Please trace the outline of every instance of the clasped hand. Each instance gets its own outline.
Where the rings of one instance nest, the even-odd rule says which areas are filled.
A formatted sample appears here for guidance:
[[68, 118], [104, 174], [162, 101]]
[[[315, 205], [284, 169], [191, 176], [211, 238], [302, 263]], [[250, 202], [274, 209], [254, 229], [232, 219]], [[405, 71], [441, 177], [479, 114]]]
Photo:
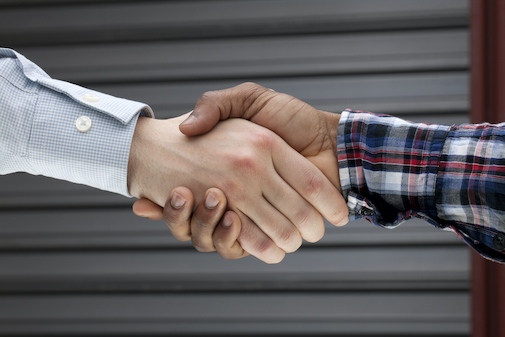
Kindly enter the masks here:
[[[128, 179], [130, 193], [139, 199], [134, 205], [134, 213], [153, 219], [164, 219], [174, 236], [180, 240], [190, 240], [198, 251], [218, 251], [224, 258], [238, 258], [250, 254], [268, 263], [279, 263], [286, 254], [298, 250], [303, 239], [316, 243], [324, 234], [324, 217], [334, 225], [347, 224], [347, 207], [341, 195], [335, 149], [336, 145], [336, 131], [339, 116], [317, 110], [307, 104], [288, 95], [280, 94], [252, 83], [246, 83], [233, 88], [202, 94], [191, 115], [165, 120], [139, 118], [131, 146]], [[241, 117], [251, 121], [236, 119], [223, 121], [233, 117]]]

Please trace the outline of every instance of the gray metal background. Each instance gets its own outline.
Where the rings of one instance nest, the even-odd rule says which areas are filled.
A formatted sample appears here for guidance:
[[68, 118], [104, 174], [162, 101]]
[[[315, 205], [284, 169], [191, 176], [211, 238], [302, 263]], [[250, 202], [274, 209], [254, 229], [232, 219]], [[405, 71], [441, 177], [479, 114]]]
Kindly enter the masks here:
[[[433, 336], [469, 336], [469, 256], [467, 248], [452, 234], [439, 231], [415, 219], [394, 230], [383, 230], [361, 220], [341, 229], [328, 226], [326, 237], [317, 244], [307, 244], [280, 264], [269, 266], [250, 258], [228, 262], [213, 254], [196, 253], [188, 244], [176, 242], [162, 223], [143, 220], [131, 215], [129, 199], [47, 178], [18, 174], [0, 177], [0, 336], [72, 335], [127, 336], [171, 335], [176, 336], [238, 335]], [[347, 107], [390, 113], [416, 121], [453, 124], [468, 121], [468, 4], [466, 0], [281, 0], [190, 1], [0, 0], [0, 45], [13, 47], [43, 67], [51, 76], [150, 104], [160, 119], [188, 112], [202, 92], [252, 81], [298, 97], [319, 108], [337, 112]]]

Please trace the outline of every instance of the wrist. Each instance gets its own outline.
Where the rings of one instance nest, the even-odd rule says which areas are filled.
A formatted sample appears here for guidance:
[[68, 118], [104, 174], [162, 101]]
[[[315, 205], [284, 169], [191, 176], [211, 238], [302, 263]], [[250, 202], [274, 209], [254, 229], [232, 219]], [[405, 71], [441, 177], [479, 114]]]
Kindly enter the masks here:
[[183, 167], [184, 153], [191, 152], [187, 147], [187, 137], [182, 134], [178, 128], [179, 123], [183, 120], [184, 116], [165, 120], [158, 120], [150, 118], [140, 117], [134, 132], [130, 149], [130, 155], [128, 163], [128, 169], [127, 180], [129, 192], [132, 196], [139, 198], [143, 197], [152, 201], [161, 206], [164, 205], [169, 191], [176, 186], [172, 184], [183, 184], [180, 178], [181, 175], [179, 167]]
[[342, 192], [339, 174], [338, 163], [337, 138], [338, 128], [340, 120], [340, 114], [332, 113], [320, 110], [319, 109], [319, 114], [322, 118], [321, 119], [321, 123], [326, 140], [325, 138], [324, 144], [326, 144], [327, 150], [331, 153], [328, 158], [324, 166], [320, 167], [323, 172], [341, 193]]

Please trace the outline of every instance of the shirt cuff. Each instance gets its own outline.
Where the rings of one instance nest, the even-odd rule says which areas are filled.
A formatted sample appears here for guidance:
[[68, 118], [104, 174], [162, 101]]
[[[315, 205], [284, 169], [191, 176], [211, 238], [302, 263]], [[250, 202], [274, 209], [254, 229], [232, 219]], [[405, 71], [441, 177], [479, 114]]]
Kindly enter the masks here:
[[358, 111], [344, 110], [341, 116], [338, 129], [337, 144], [339, 171], [343, 194], [347, 201], [351, 219], [364, 217], [376, 224], [385, 227], [395, 227], [413, 216], [424, 219], [433, 224], [438, 224], [436, 211], [435, 196], [436, 179], [440, 156], [449, 127], [443, 126], [411, 123], [395, 117]]
[[42, 86], [39, 92], [28, 145], [28, 173], [41, 175], [85, 185], [130, 197], [127, 184], [127, 172], [131, 141], [139, 114], [152, 116], [152, 112], [148, 105], [111, 96], [68, 83], [47, 78], [38, 81]]

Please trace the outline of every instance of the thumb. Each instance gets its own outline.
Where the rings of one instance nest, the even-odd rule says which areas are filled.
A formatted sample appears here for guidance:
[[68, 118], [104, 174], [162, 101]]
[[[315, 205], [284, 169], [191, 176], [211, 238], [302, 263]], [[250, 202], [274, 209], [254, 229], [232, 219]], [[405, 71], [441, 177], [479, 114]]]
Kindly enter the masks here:
[[270, 90], [254, 83], [244, 83], [235, 87], [217, 91], [210, 91], [201, 95], [196, 104], [194, 109], [190, 114], [187, 119], [180, 124], [179, 128], [182, 133], [188, 136], [195, 136], [203, 134], [211, 130], [219, 121], [234, 117], [247, 119], [251, 119], [257, 111], [252, 111], [251, 106], [253, 106], [257, 98]]
[[204, 134], [208, 132], [219, 122], [220, 118], [220, 114], [219, 109], [216, 105], [208, 104], [208, 105], [197, 107], [190, 113], [186, 120], [183, 121], [179, 126], [179, 130], [184, 134], [188, 136], [195, 136]]

